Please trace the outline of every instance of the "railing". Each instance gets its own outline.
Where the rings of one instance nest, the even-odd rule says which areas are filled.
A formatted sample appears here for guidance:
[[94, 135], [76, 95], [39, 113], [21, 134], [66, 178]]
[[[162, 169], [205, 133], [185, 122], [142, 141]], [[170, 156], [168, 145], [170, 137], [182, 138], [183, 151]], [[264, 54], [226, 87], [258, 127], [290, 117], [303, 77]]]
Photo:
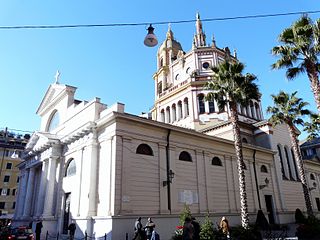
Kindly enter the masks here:
[[92, 239], [99, 240], [107, 240], [107, 236], [106, 232], [105, 235], [100, 237], [97, 237], [89, 236], [86, 231], [85, 233], [85, 236], [81, 238], [72, 237], [69, 235], [59, 234], [59, 232], [58, 231], [57, 235], [51, 235], [47, 230], [46, 235], [46, 240], [73, 240], [88, 240]]

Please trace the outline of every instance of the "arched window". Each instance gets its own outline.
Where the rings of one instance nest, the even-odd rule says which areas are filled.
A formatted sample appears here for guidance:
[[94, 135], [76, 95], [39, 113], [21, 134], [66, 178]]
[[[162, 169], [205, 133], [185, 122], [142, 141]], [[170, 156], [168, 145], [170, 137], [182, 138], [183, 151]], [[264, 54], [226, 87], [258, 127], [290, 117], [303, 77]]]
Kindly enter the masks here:
[[290, 180], [294, 180], [291, 167], [290, 162], [289, 156], [288, 153], [287, 147], [284, 147], [286, 159], [287, 161], [288, 168]]
[[261, 120], [262, 119], [259, 105], [258, 103], [253, 104], [255, 105], [256, 117], [256, 119]]
[[172, 122], [175, 122], [176, 120], [176, 104], [173, 104], [172, 107]]
[[160, 61], [160, 67], [164, 66], [163, 65], [163, 58], [161, 58]]
[[151, 147], [149, 145], [145, 144], [141, 144], [137, 147], [136, 152], [138, 154], [140, 154], [153, 156], [153, 151]]
[[314, 174], [311, 173], [310, 176], [310, 180], [315, 180], [315, 178]]
[[291, 148], [291, 153], [293, 161], [293, 163], [296, 175], [298, 182], [300, 180], [300, 176], [298, 172], [297, 166], [294, 153], [293, 150], [293, 148]]
[[170, 112], [170, 108], [169, 105], [166, 109], [166, 123], [170, 123], [171, 121]]
[[68, 177], [72, 176], [76, 174], [76, 164], [74, 159], [73, 159], [69, 160], [69, 161], [66, 168], [65, 175], [67, 177]]
[[205, 113], [205, 109], [204, 96], [205, 95], [202, 94], [198, 95], [198, 100], [199, 110], [199, 114], [201, 114]]
[[165, 122], [165, 113], [163, 108], [161, 111], [161, 122]]
[[268, 173], [267, 167], [264, 165], [262, 165], [260, 169], [261, 172], [264, 173]]
[[47, 131], [49, 132], [55, 129], [59, 124], [59, 114], [57, 110], [54, 110], [51, 115], [49, 119], [48, 128], [47, 126]]
[[244, 143], [248, 143], [247, 139], [246, 138], [242, 138], [242, 142]]
[[214, 101], [213, 99], [208, 101], [209, 107], [209, 113], [214, 113], [215, 112], [215, 108]]
[[184, 107], [185, 113], [185, 117], [188, 117], [189, 115], [189, 109], [188, 98], [185, 98], [184, 101]]
[[192, 162], [192, 158], [190, 154], [186, 151], [182, 151], [179, 156], [179, 160]]
[[177, 105], [178, 107], [178, 120], [182, 119], [183, 114], [182, 113], [182, 103], [180, 100]]
[[285, 174], [283, 161], [281, 149], [280, 145], [277, 145], [278, 152], [280, 160], [281, 166], [281, 170], [283, 179], [287, 179], [286, 175]]
[[253, 102], [251, 100], [250, 102], [250, 106], [251, 116], [252, 118], [256, 118], [255, 115]]
[[222, 166], [222, 163], [220, 159], [221, 158], [215, 157], [212, 159], [212, 165], [218, 166]]

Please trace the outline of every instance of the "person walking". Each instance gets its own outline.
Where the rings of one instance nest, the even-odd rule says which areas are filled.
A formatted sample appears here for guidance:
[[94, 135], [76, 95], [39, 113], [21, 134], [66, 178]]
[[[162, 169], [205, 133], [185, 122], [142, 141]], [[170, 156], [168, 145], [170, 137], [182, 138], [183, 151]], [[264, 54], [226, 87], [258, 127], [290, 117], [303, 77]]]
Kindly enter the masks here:
[[73, 240], [74, 238], [75, 233], [76, 229], [76, 224], [72, 221], [68, 227], [70, 240]]
[[191, 222], [191, 218], [190, 217], [186, 217], [185, 222], [183, 228], [183, 235], [182, 239], [185, 240], [194, 240], [194, 227]]
[[194, 240], [200, 240], [200, 233], [201, 229], [200, 225], [193, 216], [192, 219], [191, 224], [193, 225], [194, 229]]
[[137, 220], [136, 218], [134, 229], [134, 236], [132, 240], [144, 240], [143, 237], [144, 233], [143, 235], [143, 228], [141, 222], [141, 218], [140, 216]]
[[227, 218], [223, 216], [220, 222], [219, 226], [226, 238], [226, 239], [230, 239], [229, 228], [229, 224], [227, 219], [225, 219]]
[[150, 240], [152, 235], [152, 233], [155, 227], [155, 224], [150, 217], [149, 217], [145, 226], [145, 228], [146, 236], [147, 240]]
[[149, 240], [160, 240], [160, 236], [159, 235], [155, 230], [154, 228], [152, 232], [151, 239]]
[[36, 240], [40, 240], [41, 232], [43, 226], [42, 221], [38, 221], [36, 224], [35, 232], [36, 234]]

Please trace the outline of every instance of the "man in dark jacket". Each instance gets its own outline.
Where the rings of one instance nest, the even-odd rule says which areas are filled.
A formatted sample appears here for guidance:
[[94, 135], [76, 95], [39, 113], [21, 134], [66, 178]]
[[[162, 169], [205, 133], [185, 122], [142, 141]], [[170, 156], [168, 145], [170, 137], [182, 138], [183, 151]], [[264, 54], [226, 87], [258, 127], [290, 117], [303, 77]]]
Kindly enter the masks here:
[[150, 217], [149, 217], [145, 227], [145, 229], [147, 240], [150, 240], [152, 235], [152, 233], [155, 227], [155, 224]]
[[135, 221], [134, 232], [135, 234], [132, 240], [139, 239], [143, 239], [143, 235], [144, 237], [141, 221], [141, 217], [140, 217]]
[[76, 224], [73, 222], [71, 222], [71, 223], [68, 227], [70, 239], [71, 240], [75, 239], [74, 238], [76, 228]]
[[35, 230], [36, 236], [36, 240], [40, 240], [41, 230], [43, 226], [42, 221], [38, 221], [40, 222], [37, 222]]

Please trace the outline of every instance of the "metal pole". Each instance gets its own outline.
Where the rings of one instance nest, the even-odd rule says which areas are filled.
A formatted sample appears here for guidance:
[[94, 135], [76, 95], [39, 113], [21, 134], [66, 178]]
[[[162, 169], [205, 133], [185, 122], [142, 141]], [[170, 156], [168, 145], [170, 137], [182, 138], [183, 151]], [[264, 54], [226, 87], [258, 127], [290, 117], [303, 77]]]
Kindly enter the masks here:
[[[128, 240], [128, 233], [126, 233], [126, 240]], [[106, 240], [106, 238], [104, 239]]]
[[172, 130], [168, 129], [167, 140], [166, 153], [166, 157], [167, 173], [167, 187], [168, 203], [168, 209], [170, 212], [171, 214], [171, 185], [170, 187], [171, 181], [169, 176], [170, 170], [170, 160], [169, 143], [169, 139], [171, 131]]
[[48, 239], [48, 230], [46, 233], [46, 240]]

